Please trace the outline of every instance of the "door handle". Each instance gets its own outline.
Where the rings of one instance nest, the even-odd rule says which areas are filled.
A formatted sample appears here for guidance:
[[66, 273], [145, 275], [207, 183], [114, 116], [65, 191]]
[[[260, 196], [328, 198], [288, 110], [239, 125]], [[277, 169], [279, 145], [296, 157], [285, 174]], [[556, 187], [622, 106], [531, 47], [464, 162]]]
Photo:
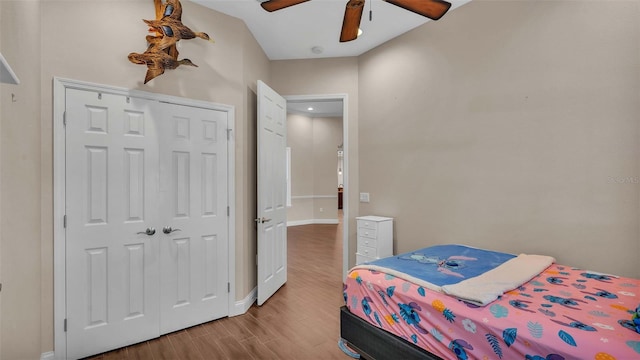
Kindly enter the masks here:
[[172, 232], [181, 231], [181, 229], [172, 229], [172, 227], [168, 226], [170, 227], [165, 226], [164, 228], [163, 226], [163, 233], [166, 234], [171, 234]]
[[156, 231], [153, 227], [149, 227], [151, 228], [147, 228], [144, 232], [137, 232], [137, 234], [144, 234], [150, 236], [154, 235], [156, 232]]
[[258, 223], [262, 223], [269, 222], [273, 219], [267, 219], [269, 218], [261, 217], [263, 218], [258, 218], [253, 220], [257, 222]]

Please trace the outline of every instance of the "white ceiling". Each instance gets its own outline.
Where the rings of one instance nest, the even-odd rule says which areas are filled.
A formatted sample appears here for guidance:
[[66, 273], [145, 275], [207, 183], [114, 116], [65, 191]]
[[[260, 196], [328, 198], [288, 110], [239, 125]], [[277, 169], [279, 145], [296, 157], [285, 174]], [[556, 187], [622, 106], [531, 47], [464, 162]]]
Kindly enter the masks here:
[[[313, 0], [270, 13], [260, 7], [261, 0], [191, 0], [220, 12], [243, 20], [270, 60], [301, 59], [358, 56], [375, 47], [431, 20], [381, 0], [370, 0], [366, 2], [360, 27], [364, 32], [357, 40], [340, 44], [339, 38], [347, 0]], [[448, 0], [452, 6], [445, 18], [456, 8], [471, 0]], [[319, 55], [311, 51], [315, 47], [323, 48]], [[372, 21], [369, 21], [369, 10], [372, 10]]]

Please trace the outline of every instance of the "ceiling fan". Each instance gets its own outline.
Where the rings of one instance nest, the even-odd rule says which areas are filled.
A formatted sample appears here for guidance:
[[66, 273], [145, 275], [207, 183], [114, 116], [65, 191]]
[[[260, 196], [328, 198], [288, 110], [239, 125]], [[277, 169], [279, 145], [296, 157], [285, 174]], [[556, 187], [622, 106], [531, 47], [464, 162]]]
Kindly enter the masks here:
[[[442, 0], [383, 0], [385, 1], [433, 20], [439, 20], [449, 9], [452, 3]], [[365, 0], [348, 0], [345, 11], [340, 38], [340, 42], [346, 42], [354, 40], [357, 38], [361, 19], [364, 8]], [[261, 6], [267, 11], [272, 12], [305, 2], [310, 0], [268, 0], [261, 3]]]

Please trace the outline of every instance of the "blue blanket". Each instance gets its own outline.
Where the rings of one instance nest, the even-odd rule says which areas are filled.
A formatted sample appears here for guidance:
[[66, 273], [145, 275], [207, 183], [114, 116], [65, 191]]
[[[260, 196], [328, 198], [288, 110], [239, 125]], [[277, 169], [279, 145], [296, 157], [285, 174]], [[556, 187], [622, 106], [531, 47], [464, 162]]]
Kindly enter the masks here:
[[494, 268], [515, 257], [515, 255], [469, 247], [461, 245], [437, 245], [415, 251], [376, 260], [365, 264], [392, 269], [406, 274], [415, 278], [421, 279], [438, 286], [451, 285], [482, 274]]

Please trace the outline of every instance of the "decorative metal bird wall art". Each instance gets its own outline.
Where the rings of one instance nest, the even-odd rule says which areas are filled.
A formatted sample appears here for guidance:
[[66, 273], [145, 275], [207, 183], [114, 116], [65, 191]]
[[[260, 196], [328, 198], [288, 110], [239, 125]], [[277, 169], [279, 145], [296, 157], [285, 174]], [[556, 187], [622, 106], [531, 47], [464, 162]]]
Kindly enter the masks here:
[[145, 84], [154, 78], [164, 73], [165, 69], [175, 69], [181, 65], [198, 66], [188, 59], [178, 60], [178, 51], [176, 45], [179, 40], [184, 39], [192, 39], [198, 37], [213, 42], [213, 40], [205, 32], [195, 32], [182, 23], [182, 7], [179, 0], [166, 0], [163, 4], [163, 0], [154, 0], [156, 15], [156, 20], [142, 20], [149, 26], [149, 30], [152, 34], [146, 36], [148, 46], [145, 52], [141, 54], [132, 52], [128, 55], [128, 59], [135, 64], [142, 64], [147, 66], [147, 71], [144, 82]]

